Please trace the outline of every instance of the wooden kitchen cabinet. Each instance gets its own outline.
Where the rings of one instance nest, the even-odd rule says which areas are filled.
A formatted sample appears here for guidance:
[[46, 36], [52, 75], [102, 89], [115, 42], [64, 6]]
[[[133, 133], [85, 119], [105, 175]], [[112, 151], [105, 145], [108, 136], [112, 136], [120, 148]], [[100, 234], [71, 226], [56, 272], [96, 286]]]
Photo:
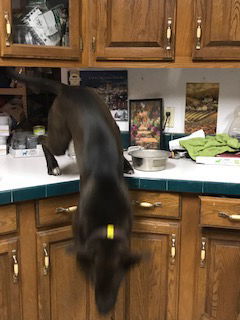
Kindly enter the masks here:
[[90, 3], [92, 42], [92, 49], [95, 61], [116, 61], [120, 60], [129, 61], [149, 61], [174, 60], [175, 34], [176, 0], [150, 0], [140, 1], [118, 0], [95, 0]]
[[74, 194], [33, 201], [21, 202], [16, 205], [0, 206], [0, 320], [63, 320], [67, 317], [73, 320], [160, 320], [237, 320], [240, 316], [239, 302], [240, 290], [240, 247], [239, 232], [240, 224], [238, 220], [240, 199], [227, 197], [198, 196], [193, 194], [132, 190], [131, 197], [134, 203], [133, 208], [135, 214], [132, 237], [130, 244], [132, 251], [143, 254], [143, 260], [128, 273], [120, 289], [115, 309], [105, 317], [99, 315], [96, 308], [93, 288], [78, 269], [74, 255], [69, 252], [72, 245], [71, 216], [67, 212], [57, 213], [56, 209], [77, 205], [78, 194]]
[[82, 29], [80, 24], [82, 20], [82, 12], [81, 1], [77, 0], [61, 0], [62, 6], [51, 0], [47, 2], [48, 8], [45, 4], [45, 1], [41, 0], [36, 1], [26, 0], [2, 0], [0, 3], [0, 27], [2, 31], [1, 42], [1, 57], [49, 59], [72, 60], [81, 60], [82, 33]]
[[18, 236], [16, 234], [17, 228], [17, 224], [16, 207], [17, 206], [13, 205], [0, 206], [0, 320], [7, 320], [22, 319], [22, 291], [20, 269], [20, 263], [19, 240]]
[[196, 320], [236, 320], [240, 319], [239, 299], [240, 293], [240, 271], [239, 267], [240, 263], [240, 243], [239, 232], [228, 232], [220, 231], [216, 232], [212, 231], [202, 231], [202, 237], [199, 242], [198, 258], [197, 265], [195, 298], [193, 319]]
[[236, 320], [240, 319], [239, 299], [240, 293], [240, 272], [239, 268], [240, 262], [240, 241], [239, 237], [240, 219], [239, 209], [240, 207], [240, 200], [235, 198], [214, 197], [200, 196], [200, 219], [201, 231], [198, 243], [198, 255], [195, 281], [194, 308], [193, 319], [200, 320], [207, 320], [211, 319], [224, 320]]
[[240, 60], [240, 19], [239, 21], [240, 13], [240, 4], [238, 0], [229, 1], [223, 0], [195, 0], [195, 14], [194, 23], [197, 35], [195, 39], [193, 51], [193, 59], [198, 60]]
[[18, 238], [13, 237], [9, 239], [0, 240], [0, 320], [13, 320], [17, 319], [21, 320], [22, 318], [21, 300], [22, 296], [21, 285], [21, 279], [18, 268], [19, 268], [19, 253]]
[[87, 320], [87, 283], [85, 278], [82, 273], [78, 270], [76, 259], [74, 254], [69, 252], [73, 244], [71, 227], [69, 226], [47, 231], [41, 231], [37, 233], [37, 245], [38, 267], [38, 294], [39, 316], [39, 320], [63, 320], [67, 318], [75, 320]]
[[131, 271], [126, 283], [126, 296], [125, 307], [126, 313], [123, 319], [132, 320], [139, 320], [150, 319], [154, 320], [163, 319], [168, 320], [177, 319], [178, 309], [179, 258], [180, 246], [180, 227], [178, 223], [168, 223], [147, 219], [135, 220], [131, 244], [132, 251], [144, 254], [142, 262]]

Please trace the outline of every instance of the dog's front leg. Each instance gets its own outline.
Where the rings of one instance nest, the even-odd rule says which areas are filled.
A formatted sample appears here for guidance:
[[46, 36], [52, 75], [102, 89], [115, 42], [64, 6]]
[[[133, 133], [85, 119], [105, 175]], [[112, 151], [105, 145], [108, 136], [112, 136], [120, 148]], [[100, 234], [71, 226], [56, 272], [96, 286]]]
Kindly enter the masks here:
[[49, 150], [45, 144], [43, 142], [42, 146], [46, 161], [47, 165], [48, 174], [50, 175], [54, 175], [56, 176], [61, 174], [61, 172], [57, 161], [54, 156]]
[[129, 161], [123, 156], [124, 166], [124, 173], [129, 174], [133, 174], [134, 172], [134, 170]]

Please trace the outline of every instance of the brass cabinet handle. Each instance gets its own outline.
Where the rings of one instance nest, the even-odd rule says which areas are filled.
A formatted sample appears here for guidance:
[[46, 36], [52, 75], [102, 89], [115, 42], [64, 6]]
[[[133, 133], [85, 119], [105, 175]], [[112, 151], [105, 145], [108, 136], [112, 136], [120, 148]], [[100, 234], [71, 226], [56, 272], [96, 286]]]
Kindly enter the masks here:
[[92, 51], [95, 52], [96, 50], [96, 38], [94, 35], [92, 38]]
[[153, 203], [142, 201], [144, 202], [134, 201], [133, 199], [133, 205], [136, 205], [142, 208], [146, 208], [146, 209], [158, 207], [162, 207], [162, 203], [161, 202], [157, 202]]
[[202, 267], [206, 266], [205, 265], [206, 259], [206, 238], [202, 238], [201, 245], [200, 261], [201, 268]]
[[170, 257], [171, 255], [172, 263], [176, 262], [175, 261], [176, 253], [176, 235], [174, 234], [172, 234], [171, 239], [171, 244]]
[[19, 267], [18, 263], [16, 250], [12, 250], [13, 267], [13, 281], [15, 284], [18, 280], [19, 274]]
[[231, 214], [233, 215], [223, 212], [219, 212], [218, 216], [223, 218], [227, 218], [232, 221], [240, 221], [240, 214]]
[[47, 245], [45, 242], [43, 245], [44, 264], [43, 269], [43, 274], [46, 275], [48, 274], [50, 265], [50, 261], [49, 254], [47, 249]]
[[67, 215], [72, 213], [76, 211], [77, 210], [77, 206], [70, 206], [72, 207], [64, 208], [62, 207], [56, 208], [56, 213], [60, 214], [61, 213], [65, 214]]
[[6, 27], [6, 46], [10, 46], [10, 41], [12, 30], [11, 24], [10, 21], [8, 12], [5, 12], [4, 15], [5, 22], [6, 24], [5, 23]]
[[198, 18], [197, 21], [196, 39], [196, 48], [198, 51], [201, 47], [201, 40], [202, 32], [202, 28], [201, 24], [202, 22], [201, 18]]
[[166, 37], [167, 41], [166, 50], [171, 50], [171, 46], [172, 30], [172, 18], [168, 18], [167, 24], [167, 28]]

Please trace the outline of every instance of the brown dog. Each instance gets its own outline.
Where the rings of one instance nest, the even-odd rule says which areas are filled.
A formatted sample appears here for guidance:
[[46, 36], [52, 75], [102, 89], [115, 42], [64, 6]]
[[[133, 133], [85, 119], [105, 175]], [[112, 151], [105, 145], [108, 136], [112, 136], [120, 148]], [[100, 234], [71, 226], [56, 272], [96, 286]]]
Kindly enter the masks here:
[[132, 222], [131, 206], [128, 195], [128, 191], [123, 178], [123, 171], [132, 172], [131, 166], [123, 157], [119, 130], [107, 107], [93, 89], [81, 87], [70, 87], [50, 80], [25, 77], [13, 74], [15, 79], [25, 82], [31, 86], [36, 86], [56, 94], [56, 98], [49, 112], [47, 144], [43, 146], [47, 162], [49, 174], [60, 174], [58, 165], [52, 154], [57, 155], [63, 155], [68, 147], [70, 140], [73, 140], [80, 176], [81, 190], [78, 209], [73, 221], [76, 255], [80, 266], [92, 280], [95, 287], [95, 296], [98, 309], [101, 313], [106, 313], [112, 309], [115, 303], [120, 283], [128, 269], [140, 260], [139, 256], [130, 252], [129, 245], [129, 239]]

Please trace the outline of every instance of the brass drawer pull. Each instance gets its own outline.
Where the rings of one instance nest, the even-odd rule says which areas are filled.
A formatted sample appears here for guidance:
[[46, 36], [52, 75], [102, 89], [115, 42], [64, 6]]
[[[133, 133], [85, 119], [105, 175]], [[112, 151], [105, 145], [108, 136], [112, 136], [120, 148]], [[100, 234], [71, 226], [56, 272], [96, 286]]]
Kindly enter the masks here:
[[167, 41], [166, 50], [171, 50], [171, 46], [172, 30], [172, 18], [168, 18], [167, 25], [167, 30], [166, 35]]
[[45, 242], [43, 245], [44, 264], [43, 271], [44, 276], [45, 275], [47, 275], [49, 271], [50, 263], [49, 254], [47, 249], [47, 245]]
[[202, 22], [201, 18], [198, 18], [197, 21], [197, 25], [196, 38], [197, 42], [196, 40], [196, 49], [199, 50], [200, 50], [201, 46], [201, 40], [202, 32], [202, 28], [201, 24]]
[[5, 12], [4, 15], [6, 30], [6, 46], [10, 46], [10, 41], [12, 30], [12, 29], [10, 21], [8, 12]]
[[67, 215], [72, 213], [76, 211], [77, 211], [77, 206], [70, 206], [72, 207], [64, 208], [62, 207], [56, 208], [56, 212], [57, 214], [61, 214], [62, 213]]
[[18, 263], [17, 258], [16, 250], [12, 250], [13, 267], [13, 281], [15, 284], [18, 280], [19, 274], [19, 267]]
[[240, 221], [240, 214], [234, 214], [230, 215], [224, 212], [219, 212], [218, 216], [223, 218], [227, 218], [232, 221]]
[[142, 201], [144, 202], [134, 201], [133, 199], [133, 205], [136, 205], [142, 208], [146, 208], [146, 209], [158, 207], [162, 207], [162, 203], [161, 202], [157, 202], [153, 203]]

